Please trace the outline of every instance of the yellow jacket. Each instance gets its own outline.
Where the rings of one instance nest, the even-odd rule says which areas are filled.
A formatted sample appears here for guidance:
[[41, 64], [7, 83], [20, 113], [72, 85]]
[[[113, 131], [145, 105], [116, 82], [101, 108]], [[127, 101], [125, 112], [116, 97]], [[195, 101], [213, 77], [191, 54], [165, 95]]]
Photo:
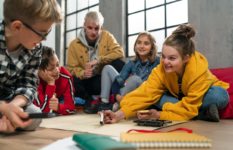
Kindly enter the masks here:
[[[68, 71], [73, 75], [81, 79], [83, 79], [84, 74], [84, 70], [85, 64], [89, 62], [90, 60], [88, 51], [88, 47], [83, 44], [79, 38], [76, 38], [76, 39], [72, 41], [68, 49], [67, 66]], [[102, 68], [105, 64], [109, 64], [112, 61], [116, 59], [123, 58], [124, 56], [124, 52], [122, 48], [117, 42], [113, 35], [107, 31], [106, 30], [102, 30], [99, 41], [98, 46], [98, 55], [97, 53], [98, 61], [99, 64]], [[101, 73], [101, 69], [99, 69], [97, 73]]]
[[[165, 120], [188, 120], [198, 115], [199, 108], [202, 104], [203, 96], [212, 85], [220, 86], [226, 89], [229, 87], [229, 84], [219, 80], [209, 71], [208, 67], [208, 63], [206, 59], [203, 55], [196, 51], [191, 57], [189, 61], [186, 65], [185, 71], [182, 80], [182, 90], [184, 97], [178, 102], [173, 104], [173, 103], [168, 102], [164, 104], [160, 113], [160, 119]], [[178, 97], [178, 93], [179, 89], [178, 84], [178, 76], [174, 73], [165, 73], [162, 62], [155, 68], [154, 68], [147, 81], [146, 81], [138, 88], [125, 96], [121, 102], [121, 109], [124, 113], [127, 119], [128, 118], [136, 115], [136, 111], [145, 109], [149, 106], [156, 103], [161, 97], [165, 91], [169, 91], [173, 96]]]

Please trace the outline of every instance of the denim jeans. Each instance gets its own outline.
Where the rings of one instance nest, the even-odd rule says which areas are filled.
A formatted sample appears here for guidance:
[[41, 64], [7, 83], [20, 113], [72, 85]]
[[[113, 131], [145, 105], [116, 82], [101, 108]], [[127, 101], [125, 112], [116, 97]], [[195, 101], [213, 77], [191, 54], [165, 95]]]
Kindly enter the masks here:
[[[211, 104], [216, 104], [217, 108], [220, 110], [224, 108], [225, 108], [229, 101], [229, 95], [227, 91], [221, 87], [217, 86], [213, 86], [209, 88], [209, 89], [205, 94], [203, 99], [202, 104], [199, 110], [199, 115], [198, 113], [197, 119], [200, 119], [205, 118], [205, 113], [208, 108]], [[180, 101], [175, 97], [169, 93], [167, 91], [155, 105], [156, 108], [161, 109], [162, 109], [162, 106], [167, 102], [175, 103]]]

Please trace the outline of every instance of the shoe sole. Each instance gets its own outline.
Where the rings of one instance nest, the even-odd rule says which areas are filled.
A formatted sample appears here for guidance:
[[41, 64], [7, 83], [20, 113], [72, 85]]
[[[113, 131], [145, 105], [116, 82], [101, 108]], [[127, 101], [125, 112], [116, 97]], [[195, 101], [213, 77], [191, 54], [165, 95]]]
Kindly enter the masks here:
[[209, 110], [208, 109], [210, 117], [210, 121], [217, 122], [221, 121], [220, 120], [218, 110], [216, 106], [217, 105], [210, 105]]

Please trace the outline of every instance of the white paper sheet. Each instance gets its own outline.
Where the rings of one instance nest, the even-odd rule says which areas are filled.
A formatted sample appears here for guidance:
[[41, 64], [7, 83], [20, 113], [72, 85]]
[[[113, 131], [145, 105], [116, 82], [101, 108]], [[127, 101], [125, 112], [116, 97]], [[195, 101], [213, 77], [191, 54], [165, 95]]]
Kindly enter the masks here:
[[41, 149], [39, 150], [82, 150], [77, 146], [76, 145], [76, 144], [73, 140], [72, 142], [72, 137], [67, 137], [69, 138], [65, 138], [57, 141], [45, 147], [44, 147]]
[[[131, 129], [144, 129], [149, 130], [158, 129], [158, 127], [152, 127], [138, 126], [131, 120], [123, 120], [118, 123], [112, 124], [110, 124], [100, 125], [100, 116], [97, 114], [87, 114], [81, 113], [83, 114], [77, 114], [69, 116], [61, 116], [53, 118], [44, 119], [41, 124], [40, 127], [50, 128], [67, 130], [71, 130], [81, 132], [85, 132], [98, 134], [111, 136], [114, 137], [119, 137], [121, 132], [126, 132]], [[173, 121], [172, 123], [168, 125], [168, 126], [181, 123], [183, 122], [175, 122]]]

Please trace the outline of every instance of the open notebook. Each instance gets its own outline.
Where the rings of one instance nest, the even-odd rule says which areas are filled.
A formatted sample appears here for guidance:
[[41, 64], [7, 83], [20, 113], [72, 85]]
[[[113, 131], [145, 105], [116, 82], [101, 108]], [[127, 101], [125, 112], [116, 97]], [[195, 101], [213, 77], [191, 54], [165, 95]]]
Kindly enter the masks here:
[[121, 133], [120, 138], [121, 141], [126, 143], [130, 143], [134, 145], [139, 148], [207, 148], [211, 147], [211, 140], [204, 136], [199, 135], [194, 133], [180, 132], [164, 132], [166, 133], [161, 132], [159, 133]]

